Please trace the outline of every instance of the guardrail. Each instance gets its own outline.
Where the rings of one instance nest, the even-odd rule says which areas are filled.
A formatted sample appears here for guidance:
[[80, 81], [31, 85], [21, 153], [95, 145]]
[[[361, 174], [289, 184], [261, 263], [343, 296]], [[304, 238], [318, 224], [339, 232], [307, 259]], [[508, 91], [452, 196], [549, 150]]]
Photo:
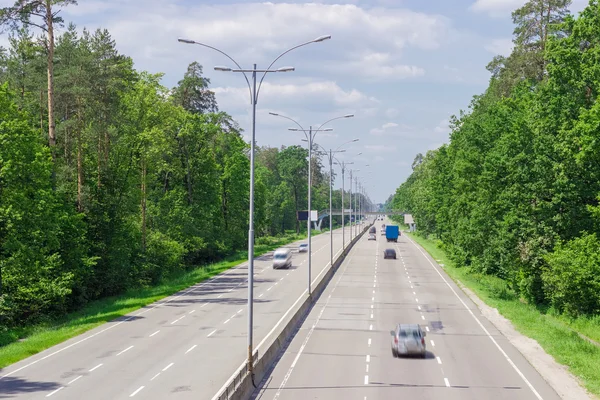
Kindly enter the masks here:
[[212, 400], [240, 400], [245, 399], [252, 395], [255, 388], [254, 383], [258, 384], [276, 359], [278, 354], [288, 341], [294, 336], [297, 329], [301, 324], [304, 318], [310, 311], [312, 307], [318, 300], [321, 294], [353, 246], [374, 223], [374, 221], [369, 224], [366, 224], [360, 233], [356, 236], [338, 257], [328, 271], [323, 276], [321, 280], [316, 284], [311, 296], [306, 298], [304, 301], [294, 313], [282, 330], [274, 339], [260, 359], [257, 352], [253, 358], [254, 362], [253, 370], [254, 368], [255, 381], [253, 382], [248, 370], [247, 363], [244, 363], [232, 377], [226, 382], [221, 391], [214, 396]]

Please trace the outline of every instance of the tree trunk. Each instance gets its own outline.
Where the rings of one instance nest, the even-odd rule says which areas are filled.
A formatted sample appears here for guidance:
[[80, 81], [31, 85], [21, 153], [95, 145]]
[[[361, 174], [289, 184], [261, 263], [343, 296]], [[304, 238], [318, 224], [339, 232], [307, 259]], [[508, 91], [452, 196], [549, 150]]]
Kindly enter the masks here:
[[54, 116], [54, 86], [53, 67], [54, 45], [53, 17], [52, 12], [52, 4], [51, 0], [46, 0], [46, 18], [48, 42], [48, 55], [47, 64], [48, 86], [48, 119], [49, 127], [48, 131], [49, 139], [49, 145], [52, 149], [56, 144], [55, 121]]
[[77, 148], [77, 208], [79, 212], [83, 212], [82, 199], [82, 189], [84, 176], [83, 175], [83, 166], [82, 143], [81, 132], [83, 128], [81, 113], [81, 101], [79, 98], [77, 102], [78, 103], [77, 120], [78, 120], [76, 132]]
[[142, 229], [142, 251], [146, 251], [146, 191], [146, 173], [147, 173], [145, 160], [142, 157], [142, 165], [141, 188], [142, 193], [141, 200], [141, 206], [142, 226], [141, 231]]

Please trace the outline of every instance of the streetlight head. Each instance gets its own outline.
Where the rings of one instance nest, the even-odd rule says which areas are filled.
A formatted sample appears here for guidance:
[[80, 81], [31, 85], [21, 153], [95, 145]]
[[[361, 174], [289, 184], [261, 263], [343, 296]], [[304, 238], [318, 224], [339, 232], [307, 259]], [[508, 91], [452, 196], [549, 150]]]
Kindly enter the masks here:
[[333, 128], [327, 128], [322, 131], [333, 131]]
[[346, 152], [346, 150], [344, 149], [340, 150], [337, 151], [339, 152]]
[[276, 71], [279, 72], [291, 72], [295, 70], [295, 68], [290, 66], [286, 67], [282, 67], [277, 69]]
[[301, 139], [301, 141], [305, 142], [309, 142], [308, 141], [307, 139]]
[[362, 155], [362, 152], [358, 152], [360, 153], [357, 153], [357, 155]]
[[323, 35], [313, 40], [314, 43], [321, 42], [326, 40], [331, 39], [332, 36], [330, 35]]
[[360, 140], [358, 138], [353, 140], [352, 141], [352, 142], [356, 142]]
[[279, 114], [271, 112], [269, 112], [269, 114], [275, 116], [279, 116]]
[[288, 128], [289, 131], [299, 131], [299, 129], [295, 128]]
[[227, 72], [229, 72], [233, 70], [229, 67], [219, 66], [215, 66], [214, 69], [214, 70], [218, 71]]
[[349, 118], [354, 117], [354, 114], [348, 114], [343, 116], [345, 117], [343, 118]]
[[193, 40], [181, 38], [178, 38], [178, 42], [183, 43], [190, 44], [194, 44], [197, 43]]

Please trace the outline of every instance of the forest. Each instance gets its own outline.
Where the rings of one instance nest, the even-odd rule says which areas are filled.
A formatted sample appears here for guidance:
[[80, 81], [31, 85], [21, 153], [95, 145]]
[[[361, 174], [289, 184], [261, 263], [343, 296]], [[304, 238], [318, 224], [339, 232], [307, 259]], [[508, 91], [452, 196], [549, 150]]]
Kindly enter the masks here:
[[[37, 323], [78, 310], [93, 300], [119, 294], [132, 288], [154, 285], [173, 275], [210, 264], [247, 247], [249, 195], [249, 144], [243, 140], [242, 129], [226, 111], [220, 110], [200, 62], [193, 62], [173, 89], [161, 85], [163, 75], [134, 70], [132, 58], [119, 52], [108, 30], [89, 31], [63, 21], [58, 12], [63, 7], [77, 7], [74, 0], [46, 1], [19, 1], [26, 6], [0, 9], [0, 22], [10, 40], [8, 48], [0, 48], [0, 330]], [[300, 145], [287, 147], [258, 147], [256, 154], [256, 239], [306, 232], [306, 226], [296, 221], [296, 211], [307, 209], [308, 150]], [[329, 208], [329, 173], [318, 153], [311, 161], [313, 168], [313, 210]], [[333, 192], [334, 207], [341, 207], [341, 190]]]
[[456, 264], [475, 273], [493, 275], [505, 281], [509, 289], [531, 304], [572, 317], [600, 315], [600, 100], [600, 3], [594, 0], [577, 16], [569, 14], [569, 0], [531, 0], [511, 14], [515, 25], [512, 53], [508, 57], [496, 56], [487, 67], [492, 74], [487, 90], [472, 100], [469, 109], [452, 118], [449, 144], [415, 157], [412, 175], [395, 191], [389, 207], [412, 213], [421, 235], [435, 238]]

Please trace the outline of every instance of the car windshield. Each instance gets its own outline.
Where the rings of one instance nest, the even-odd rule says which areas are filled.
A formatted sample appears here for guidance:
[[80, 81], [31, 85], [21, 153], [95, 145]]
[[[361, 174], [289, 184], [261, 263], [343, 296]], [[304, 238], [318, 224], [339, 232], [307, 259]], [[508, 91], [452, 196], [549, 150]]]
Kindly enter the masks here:
[[287, 259], [286, 258], [286, 254], [284, 253], [274, 254], [274, 259], [279, 260]]
[[308, 245], [306, 244], [302, 244], [298, 247], [303, 248], [308, 247]]

